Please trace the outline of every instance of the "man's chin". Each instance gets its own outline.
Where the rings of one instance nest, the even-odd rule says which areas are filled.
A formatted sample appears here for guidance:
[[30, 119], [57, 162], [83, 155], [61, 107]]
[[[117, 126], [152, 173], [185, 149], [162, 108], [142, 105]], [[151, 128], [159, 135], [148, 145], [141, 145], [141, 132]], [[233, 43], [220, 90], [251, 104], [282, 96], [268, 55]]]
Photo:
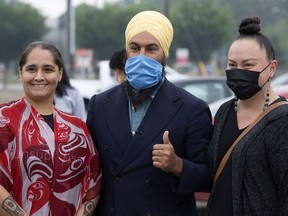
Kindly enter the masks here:
[[158, 86], [160, 83], [156, 85], [146, 89], [136, 89], [133, 87], [132, 87], [130, 83], [126, 80], [121, 85], [125, 92], [129, 98], [132, 104], [141, 104], [149, 98], [158, 87]]

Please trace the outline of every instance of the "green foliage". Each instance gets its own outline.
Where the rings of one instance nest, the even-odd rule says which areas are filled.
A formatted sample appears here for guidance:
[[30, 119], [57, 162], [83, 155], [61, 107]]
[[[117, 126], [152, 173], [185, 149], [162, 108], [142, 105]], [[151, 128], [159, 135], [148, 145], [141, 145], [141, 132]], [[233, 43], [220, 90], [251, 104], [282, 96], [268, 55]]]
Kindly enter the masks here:
[[[188, 47], [192, 55], [192, 59], [197, 61], [200, 60], [208, 61], [212, 53], [219, 48], [224, 45], [231, 35], [230, 31], [231, 25], [231, 14], [228, 7], [217, 7], [213, 4], [213, 0], [203, 0], [199, 1], [193, 0], [183, 0], [179, 1], [170, 1], [170, 5], [169, 17], [174, 27], [174, 38], [170, 52], [173, 59], [176, 47]], [[108, 4], [104, 8], [100, 9], [83, 4], [76, 9], [76, 39], [77, 47], [86, 48], [93, 48], [96, 59], [107, 59], [115, 49], [125, 46], [125, 28], [130, 19], [137, 13], [144, 10], [156, 10], [163, 13], [164, 7], [162, 0], [153, 5], [150, 0], [146, 0], [141, 4], [128, 4], [130, 5], [120, 4], [116, 5]]]
[[192, 61], [202, 61], [207, 62], [213, 53], [231, 39], [231, 13], [228, 7], [217, 7], [213, 4], [213, 0], [182, 0], [174, 4], [171, 11], [171, 17], [174, 27], [174, 48], [181, 48], [185, 47], [189, 48]]
[[90, 48], [94, 50], [94, 55], [96, 59], [100, 60], [109, 58], [112, 53], [117, 49], [125, 46], [125, 31], [127, 24], [132, 17], [137, 13], [145, 9], [142, 5], [131, 5], [128, 7], [121, 5], [106, 5], [103, 9], [99, 9], [85, 5], [80, 5], [76, 10], [76, 39], [77, 47], [86, 48]]
[[38, 40], [43, 36], [47, 29], [45, 27], [45, 18], [39, 14], [37, 10], [26, 4], [15, 2], [17, 3], [6, 3], [2, 0], [0, 0], [0, 48], [0, 61], [6, 62], [12, 59], [16, 59], [20, 54], [23, 48], [28, 43], [33, 41]]
[[[174, 37], [170, 51], [169, 63], [174, 60], [176, 48], [189, 48], [190, 52], [190, 59], [195, 62], [200, 61], [208, 62], [212, 54], [222, 58], [222, 60], [227, 58], [227, 50], [233, 38], [237, 37], [238, 31], [238, 24], [246, 16], [260, 15], [262, 32], [266, 34], [271, 40], [275, 48], [277, 59], [281, 65], [288, 65], [287, 56], [288, 58], [287, 38], [288, 30], [287, 26], [288, 10], [287, 0], [216, 0], [143, 0], [136, 4], [140, 0], [123, 0], [118, 4], [107, 4], [101, 9], [84, 4], [77, 7], [75, 11], [76, 19], [76, 47], [94, 49], [95, 60], [108, 59], [114, 50], [125, 46], [125, 28], [130, 19], [137, 13], [144, 10], [156, 10], [166, 14], [172, 22], [174, 29]], [[8, 3], [4, 0], [0, 0], [0, 62], [18, 58], [23, 47], [28, 43], [35, 40], [40, 40], [46, 32], [45, 19], [37, 10], [29, 5], [15, 1], [14, 3]], [[64, 29], [65, 25], [65, 16], [60, 17], [60, 23], [59, 28]], [[166, 6], [169, 6], [169, 10], [165, 12]], [[222, 51], [221, 55], [218, 50]]]
[[[288, 47], [286, 44], [288, 44], [288, 37], [285, 35], [288, 35], [288, 28], [283, 28], [283, 26], [287, 26], [287, 18], [282, 17], [284, 18], [279, 19], [272, 25], [268, 28], [267, 27], [267, 31], [266, 35], [269, 35], [269, 37], [274, 47], [276, 55], [276, 59], [278, 62], [279, 63], [279, 67], [288, 66], [288, 61], [287, 63], [288, 55]], [[285, 44], [286, 45], [284, 47], [283, 44]]]
[[288, 55], [288, 51], [287, 44], [288, 40], [286, 36], [288, 33], [288, 27], [287, 23], [288, 15], [288, 7], [287, 0], [252, 0], [216, 0], [219, 5], [230, 5], [232, 10], [233, 20], [233, 33], [235, 37], [238, 33], [238, 26], [242, 19], [246, 17], [253, 16], [259, 16], [261, 20], [261, 32], [265, 34], [271, 41], [274, 47], [276, 54], [276, 58], [279, 63], [279, 67], [288, 67], [288, 60], [287, 62]]

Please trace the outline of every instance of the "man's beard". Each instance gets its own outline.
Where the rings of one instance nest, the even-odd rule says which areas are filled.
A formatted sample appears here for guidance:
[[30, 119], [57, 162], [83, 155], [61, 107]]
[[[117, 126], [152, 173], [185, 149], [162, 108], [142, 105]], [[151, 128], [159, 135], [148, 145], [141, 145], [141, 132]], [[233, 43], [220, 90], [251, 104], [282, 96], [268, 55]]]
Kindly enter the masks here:
[[139, 105], [141, 104], [149, 98], [158, 87], [161, 83], [161, 81], [156, 85], [146, 89], [137, 89], [133, 88], [127, 80], [121, 84], [121, 85], [123, 89], [129, 98], [132, 104], [135, 105]]

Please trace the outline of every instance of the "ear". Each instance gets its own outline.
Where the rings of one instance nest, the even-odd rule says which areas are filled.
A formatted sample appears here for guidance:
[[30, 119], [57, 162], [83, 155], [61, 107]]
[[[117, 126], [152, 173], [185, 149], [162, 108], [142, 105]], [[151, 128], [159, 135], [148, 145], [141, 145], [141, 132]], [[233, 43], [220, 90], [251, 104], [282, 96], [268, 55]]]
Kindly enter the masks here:
[[275, 60], [272, 60], [270, 67], [269, 77], [271, 78], [274, 77], [278, 64], [279, 63]]
[[23, 81], [23, 77], [22, 72], [19, 68], [19, 73], [18, 71], [19, 77], [19, 79], [22, 83]]
[[63, 74], [63, 67], [61, 67], [59, 71], [59, 80], [58, 81], [60, 82], [62, 78]]

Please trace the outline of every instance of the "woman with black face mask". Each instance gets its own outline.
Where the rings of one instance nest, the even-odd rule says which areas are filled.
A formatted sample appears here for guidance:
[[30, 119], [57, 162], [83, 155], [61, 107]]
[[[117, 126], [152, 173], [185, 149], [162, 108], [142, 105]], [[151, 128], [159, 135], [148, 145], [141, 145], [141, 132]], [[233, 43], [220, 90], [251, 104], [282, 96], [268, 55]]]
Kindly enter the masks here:
[[288, 108], [286, 99], [277, 95], [271, 86], [269, 81], [274, 76], [277, 66], [274, 50], [270, 41], [265, 35], [260, 32], [260, 21], [258, 17], [243, 19], [239, 27], [239, 35], [230, 47], [228, 54], [228, 60], [226, 72], [227, 84], [234, 93], [236, 98], [223, 104], [216, 113], [214, 134], [207, 152], [214, 183], [207, 209], [209, 216], [253, 215], [270, 216], [288, 215]]

